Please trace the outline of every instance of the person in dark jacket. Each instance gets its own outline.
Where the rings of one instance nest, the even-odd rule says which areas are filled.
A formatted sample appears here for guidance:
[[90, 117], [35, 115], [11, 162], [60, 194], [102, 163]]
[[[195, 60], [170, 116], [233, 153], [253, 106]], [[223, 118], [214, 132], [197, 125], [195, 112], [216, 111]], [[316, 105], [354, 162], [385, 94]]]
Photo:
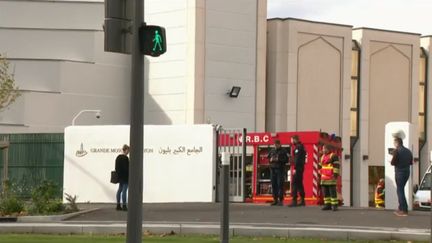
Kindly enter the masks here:
[[287, 152], [284, 148], [282, 148], [279, 140], [275, 140], [275, 147], [269, 152], [268, 156], [270, 163], [271, 180], [272, 186], [273, 201], [272, 206], [276, 205], [281, 206], [283, 205], [284, 193], [285, 169], [285, 165], [288, 161], [288, 157]]
[[[292, 203], [288, 206], [292, 207], [299, 206], [305, 206], [305, 195], [303, 183], [303, 175], [306, 156], [306, 151], [298, 136], [294, 135], [291, 139], [291, 142], [294, 146], [293, 158], [294, 162], [294, 171], [292, 189]], [[301, 203], [297, 204], [297, 199], [298, 193], [300, 196], [300, 202]]]
[[397, 211], [393, 212], [398, 216], [408, 216], [408, 207], [405, 195], [405, 191], [404, 189], [410, 175], [410, 166], [412, 165], [413, 157], [412, 153], [410, 150], [403, 146], [403, 142], [401, 138], [395, 136], [394, 140], [394, 144], [395, 148], [393, 152], [393, 156], [391, 161], [391, 165], [395, 166], [395, 177], [397, 189], [397, 194], [399, 206]]
[[[129, 159], [127, 155], [128, 155], [129, 151], [129, 146], [125, 144], [122, 148], [123, 153], [117, 156], [117, 157], [115, 161], [115, 171], [117, 172], [119, 180], [119, 188], [118, 188], [116, 196], [117, 204], [116, 210], [122, 210], [127, 211], [127, 192], [128, 188], [129, 168]], [[120, 200], [121, 198], [122, 200], [123, 205], [121, 207]]]

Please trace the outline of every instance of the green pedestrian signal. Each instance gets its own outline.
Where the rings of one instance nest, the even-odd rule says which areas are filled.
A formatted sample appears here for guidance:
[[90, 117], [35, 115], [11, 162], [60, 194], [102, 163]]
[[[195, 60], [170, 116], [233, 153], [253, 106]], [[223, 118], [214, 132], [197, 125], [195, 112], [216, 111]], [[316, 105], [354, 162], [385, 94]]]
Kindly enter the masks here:
[[149, 55], [155, 57], [159, 56], [165, 53], [166, 51], [166, 45], [165, 28], [159, 26], [143, 25], [140, 29], [140, 47], [141, 53], [145, 55]]
[[152, 41], [153, 41], [153, 47], [152, 51], [157, 51], [155, 50], [161, 51], [163, 50], [161, 44], [162, 40], [163, 42], [161, 35], [160, 35], [158, 30], [155, 30], [154, 37]]

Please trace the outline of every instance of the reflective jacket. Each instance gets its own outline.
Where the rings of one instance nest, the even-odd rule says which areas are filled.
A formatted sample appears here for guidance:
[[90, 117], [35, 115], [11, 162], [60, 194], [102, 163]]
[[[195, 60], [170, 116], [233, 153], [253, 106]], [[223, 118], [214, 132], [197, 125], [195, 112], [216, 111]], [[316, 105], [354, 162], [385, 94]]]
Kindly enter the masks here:
[[375, 206], [378, 208], [384, 207], [385, 199], [385, 190], [384, 185], [382, 185], [378, 184], [378, 185], [375, 192]]
[[338, 174], [339, 176], [339, 170], [340, 166], [339, 159], [337, 155], [333, 153], [328, 153], [330, 154], [324, 154], [321, 156], [320, 163], [320, 169], [321, 181], [321, 185], [336, 185]]

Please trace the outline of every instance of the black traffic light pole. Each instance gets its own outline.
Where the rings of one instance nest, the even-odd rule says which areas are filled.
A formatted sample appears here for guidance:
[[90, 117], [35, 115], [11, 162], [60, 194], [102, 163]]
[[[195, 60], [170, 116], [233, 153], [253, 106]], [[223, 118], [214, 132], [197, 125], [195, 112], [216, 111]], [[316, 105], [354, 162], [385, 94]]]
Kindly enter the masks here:
[[131, 79], [132, 83], [131, 87], [130, 114], [131, 112], [130, 135], [130, 143], [129, 188], [128, 197], [129, 195], [129, 208], [127, 220], [127, 228], [126, 243], [142, 243], [142, 212], [143, 190], [143, 137], [144, 133], [143, 129], [144, 119], [144, 55], [141, 54], [140, 49], [139, 29], [144, 21], [144, 0], [127, 0], [134, 1], [132, 24], [132, 47], [131, 54], [132, 60]]
[[162, 55], [166, 52], [166, 47], [165, 28], [158, 26], [146, 26], [144, 19], [144, 0], [105, 0], [104, 49], [109, 52], [114, 52], [126, 54], [131, 54], [132, 68], [131, 68], [130, 129], [130, 154], [128, 204], [129, 208], [127, 220], [127, 233], [126, 237], [127, 243], [141, 243], [142, 239], [142, 212], [143, 190], [143, 160], [144, 136], [144, 55], [149, 55], [155, 57]]

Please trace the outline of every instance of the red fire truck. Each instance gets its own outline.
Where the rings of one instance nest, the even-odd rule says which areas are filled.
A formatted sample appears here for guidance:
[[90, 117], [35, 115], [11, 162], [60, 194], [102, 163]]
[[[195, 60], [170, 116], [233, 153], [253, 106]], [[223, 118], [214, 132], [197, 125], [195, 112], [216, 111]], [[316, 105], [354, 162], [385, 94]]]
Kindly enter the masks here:
[[[273, 201], [271, 187], [269, 161], [267, 157], [269, 151], [273, 148], [275, 140], [280, 140], [282, 146], [292, 155], [292, 150], [291, 137], [297, 135], [304, 146], [307, 153], [303, 180], [307, 205], [313, 205], [322, 204], [322, 199], [319, 184], [319, 178], [318, 165], [323, 144], [333, 145], [334, 150], [340, 158], [342, 149], [340, 137], [317, 131], [306, 132], [250, 133], [246, 133], [246, 143], [249, 153], [249, 159], [251, 154], [253, 158], [245, 161], [245, 202], [264, 203]], [[290, 162], [286, 167], [285, 194], [284, 204], [291, 203], [291, 184], [293, 172], [293, 166]], [[222, 134], [219, 137], [219, 146], [225, 146], [228, 144], [234, 144], [228, 140], [241, 141], [241, 134], [227, 137]], [[339, 175], [337, 189], [340, 202], [342, 204], [341, 184], [341, 180]]]

